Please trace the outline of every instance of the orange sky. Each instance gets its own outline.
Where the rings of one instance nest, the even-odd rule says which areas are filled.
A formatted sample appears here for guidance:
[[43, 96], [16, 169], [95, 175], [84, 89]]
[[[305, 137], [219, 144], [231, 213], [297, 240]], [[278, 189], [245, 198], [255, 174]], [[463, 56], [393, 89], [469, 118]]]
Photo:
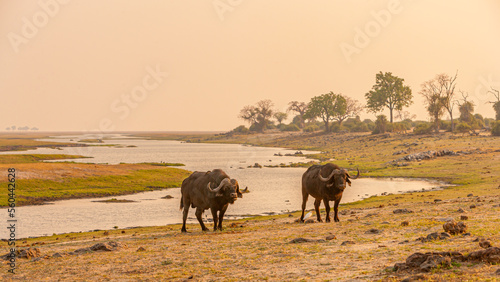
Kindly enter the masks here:
[[[279, 110], [285, 110], [288, 102], [295, 100], [308, 102], [311, 97], [329, 92], [342, 93], [365, 103], [364, 94], [371, 89], [378, 71], [390, 72], [404, 79], [413, 90], [414, 104], [408, 109], [420, 119], [428, 119], [419, 91], [421, 83], [443, 72], [452, 75], [458, 70], [458, 88], [467, 91], [476, 104], [476, 112], [489, 117], [495, 116], [490, 104], [484, 104], [494, 96], [486, 94], [486, 87], [493, 86], [500, 90], [500, 2], [496, 0], [469, 1], [459, 0], [428, 1], [424, 0], [354, 1], [332, 0], [303, 1], [293, 0], [186, 0], [180, 1], [158, 0], [137, 1], [114, 0], [46, 0], [36, 1], [0, 0], [0, 87], [3, 109], [0, 115], [0, 131], [11, 125], [37, 127], [43, 130], [70, 130], [75, 131], [98, 130], [229, 130], [244, 122], [237, 118], [240, 108], [263, 99], [271, 99]], [[375, 118], [372, 113], [363, 113], [362, 118]]]

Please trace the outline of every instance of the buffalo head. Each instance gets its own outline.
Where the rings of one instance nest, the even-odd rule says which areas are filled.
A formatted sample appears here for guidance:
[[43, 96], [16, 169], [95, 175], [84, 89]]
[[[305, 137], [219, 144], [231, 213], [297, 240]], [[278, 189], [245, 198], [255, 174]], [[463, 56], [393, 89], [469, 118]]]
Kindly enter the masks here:
[[346, 182], [350, 187], [351, 185], [351, 179], [357, 179], [359, 176], [359, 169], [357, 169], [357, 174], [355, 177], [351, 177], [347, 171], [346, 169], [334, 169], [330, 174], [328, 177], [324, 178], [321, 174], [321, 170], [319, 171], [318, 176], [321, 181], [325, 182], [327, 187], [333, 187], [338, 189], [342, 192], [346, 187]]
[[239, 185], [237, 181], [234, 179], [224, 178], [221, 182], [218, 187], [212, 189], [211, 186], [212, 182], [208, 182], [207, 188], [209, 192], [214, 194], [216, 198], [217, 197], [221, 197], [226, 200], [230, 203], [233, 204], [237, 199], [238, 198], [242, 198], [242, 194], [239, 189]]

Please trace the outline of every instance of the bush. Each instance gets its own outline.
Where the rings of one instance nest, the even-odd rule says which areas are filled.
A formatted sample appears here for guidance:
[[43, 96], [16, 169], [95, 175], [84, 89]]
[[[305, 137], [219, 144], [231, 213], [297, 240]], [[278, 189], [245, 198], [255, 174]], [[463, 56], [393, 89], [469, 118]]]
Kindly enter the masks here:
[[491, 131], [493, 136], [500, 136], [500, 121], [497, 121], [492, 123], [492, 127]]
[[425, 123], [420, 123], [414, 128], [413, 132], [418, 135], [424, 134], [428, 134], [432, 133], [433, 129], [433, 127], [431, 124]]
[[459, 123], [456, 127], [456, 131], [459, 133], [466, 133], [472, 130], [472, 127], [468, 124], [466, 122], [463, 122]]
[[[375, 127], [373, 131], [372, 130], [372, 134], [377, 134], [384, 133], [387, 131], [393, 130], [392, 129], [392, 127], [393, 126], [389, 125], [387, 118], [385, 115], [379, 115], [376, 120], [375, 123]], [[387, 128], [390, 127], [391, 127], [391, 128]]]
[[310, 125], [308, 125], [304, 128], [304, 132], [314, 132], [319, 130], [320, 129], [319, 126], [318, 126], [314, 124]]
[[280, 127], [280, 130], [283, 131], [300, 131], [300, 129], [298, 125], [292, 123], [292, 124], [285, 125]]
[[330, 127], [331, 132], [335, 133], [344, 132], [349, 132], [349, 129], [346, 127], [342, 125], [337, 124], [339, 123], [333, 123], [335, 124], [331, 125], [331, 129]]
[[245, 134], [249, 132], [249, 129], [243, 125], [241, 125], [232, 130], [234, 133], [238, 133]]

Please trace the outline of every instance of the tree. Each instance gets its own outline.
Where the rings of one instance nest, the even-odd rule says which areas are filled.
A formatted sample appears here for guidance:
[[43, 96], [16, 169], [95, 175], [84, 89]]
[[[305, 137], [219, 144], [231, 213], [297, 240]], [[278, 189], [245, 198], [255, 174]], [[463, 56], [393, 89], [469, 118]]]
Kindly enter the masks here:
[[341, 114], [345, 114], [346, 108], [346, 100], [340, 95], [331, 92], [323, 95], [313, 97], [308, 105], [308, 108], [304, 117], [307, 118], [321, 118], [325, 125], [325, 132], [330, 132], [329, 122], [334, 120], [334, 116]]
[[305, 119], [304, 116], [307, 110], [307, 104], [303, 102], [293, 101], [291, 103], [290, 101], [287, 111], [288, 112], [292, 111], [297, 113], [300, 118], [301, 122], [300, 121], [299, 127], [302, 128], [304, 127], [304, 123]]
[[262, 132], [267, 128], [271, 121], [270, 120], [273, 116], [274, 111], [272, 108], [274, 105], [271, 100], [261, 100], [254, 106], [245, 106], [240, 112], [239, 118], [241, 118], [251, 124], [251, 127], [254, 127], [257, 131]]
[[276, 112], [275, 114], [274, 112], [274, 117], [278, 122], [281, 125], [283, 121], [287, 119], [288, 118], [288, 114], [284, 112]]
[[500, 94], [499, 90], [497, 90], [493, 88], [488, 92], [490, 93], [490, 92], [494, 95], [497, 100], [498, 101], [491, 101], [487, 102], [493, 104], [493, 107], [495, 111], [496, 115], [496, 120], [499, 121], [500, 121]]
[[443, 106], [448, 112], [450, 116], [451, 124], [451, 131], [453, 132], [454, 128], [453, 109], [456, 101], [454, 100], [455, 92], [456, 81], [458, 73], [458, 70], [454, 77], [449, 76], [446, 74], [440, 74], [436, 76], [436, 80], [439, 85], [443, 91]]
[[375, 134], [385, 133], [387, 130], [387, 122], [388, 124], [387, 117], [384, 115], [379, 115], [376, 120], [375, 123], [375, 127], [372, 133]]
[[440, 75], [437, 75], [435, 78], [427, 81], [422, 84], [420, 93], [425, 99], [426, 108], [430, 115], [431, 119], [434, 123], [434, 129], [436, 133], [439, 132], [440, 126], [440, 119], [446, 109], [445, 105], [448, 101], [445, 85], [440, 81]]
[[380, 72], [376, 76], [376, 83], [369, 92], [365, 94], [367, 101], [367, 107], [371, 112], [376, 113], [383, 111], [385, 107], [388, 108], [390, 112], [390, 122], [393, 123], [393, 110], [401, 111], [404, 107], [408, 107], [412, 102], [412, 92], [409, 86], [403, 85], [404, 79], [394, 76], [389, 72], [384, 73]]
[[345, 112], [339, 111], [335, 113], [333, 119], [338, 121], [340, 126], [344, 120], [350, 117], [354, 117], [358, 115], [362, 112], [363, 108], [359, 101], [341, 94], [339, 96], [343, 98], [345, 101]]
[[460, 121], [464, 122], [468, 124], [471, 124], [474, 118], [473, 114], [472, 114], [474, 111], [474, 105], [473, 103], [469, 101], [465, 101], [465, 102], [460, 105], [459, 104], [460, 117]]

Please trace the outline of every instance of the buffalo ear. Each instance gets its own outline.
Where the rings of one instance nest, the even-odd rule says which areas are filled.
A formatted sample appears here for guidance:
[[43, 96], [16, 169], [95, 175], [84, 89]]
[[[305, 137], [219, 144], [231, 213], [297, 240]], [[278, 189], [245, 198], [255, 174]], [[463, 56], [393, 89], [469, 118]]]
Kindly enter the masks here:
[[243, 196], [241, 192], [240, 193], [239, 185], [237, 181], [238, 180], [232, 179], [231, 178], [231, 182], [236, 188], [237, 197], [240, 198], [244, 197]]

